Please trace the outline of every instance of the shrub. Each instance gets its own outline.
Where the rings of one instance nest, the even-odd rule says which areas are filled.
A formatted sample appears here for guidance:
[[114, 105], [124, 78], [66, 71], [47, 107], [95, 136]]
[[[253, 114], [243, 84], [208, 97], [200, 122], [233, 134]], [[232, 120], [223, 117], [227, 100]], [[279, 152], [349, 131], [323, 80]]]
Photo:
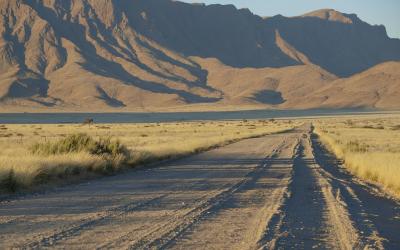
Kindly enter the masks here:
[[352, 152], [356, 152], [363, 153], [368, 152], [368, 150], [369, 146], [367, 144], [361, 143], [357, 141], [351, 141], [346, 144], [346, 150]]
[[117, 140], [111, 140], [111, 138], [100, 138], [99, 140], [95, 142], [94, 147], [90, 148], [88, 152], [91, 154], [96, 155], [107, 155], [111, 156], [115, 158], [120, 155], [126, 156], [130, 155], [128, 149]]
[[106, 156], [114, 158], [120, 155], [122, 155], [128, 158], [129, 152], [125, 146], [121, 144], [118, 140], [111, 140], [111, 138], [101, 138], [98, 140], [93, 139], [92, 137], [86, 134], [80, 133], [82, 134], [74, 134], [55, 142], [36, 143], [31, 147], [31, 151], [33, 154], [48, 155], [53, 155], [73, 153], [86, 152], [90, 154], [95, 155]]
[[370, 125], [366, 125], [361, 128], [370, 129], [374, 129], [374, 127]]
[[392, 130], [400, 130], [400, 125], [396, 125], [392, 127]]
[[4, 179], [0, 180], [0, 189], [5, 190], [9, 192], [14, 192], [17, 190], [18, 184], [15, 175], [14, 170], [10, 170], [9, 172]]
[[95, 146], [95, 140], [91, 137], [85, 134], [74, 134], [67, 137], [56, 142], [52, 142], [38, 143], [34, 144], [31, 148], [31, 152], [35, 154], [46, 155], [52, 155], [72, 153], [83, 152], [83, 151], [90, 152]]

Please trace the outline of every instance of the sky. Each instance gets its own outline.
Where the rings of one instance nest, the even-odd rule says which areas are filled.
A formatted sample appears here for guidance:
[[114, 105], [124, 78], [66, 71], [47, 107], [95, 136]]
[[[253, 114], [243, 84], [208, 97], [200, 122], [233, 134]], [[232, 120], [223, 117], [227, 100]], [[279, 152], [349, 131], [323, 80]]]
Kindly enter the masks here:
[[273, 16], [279, 14], [286, 16], [294, 16], [304, 14], [313, 10], [329, 8], [330, 9], [335, 9], [344, 13], [356, 13], [362, 20], [372, 24], [381, 24], [385, 25], [389, 36], [395, 38], [400, 38], [400, 0], [180, 0], [185, 2], [196, 3], [200, 2], [208, 4], [218, 3], [221, 4], [233, 4], [238, 8], [249, 8], [252, 12], [261, 16]]

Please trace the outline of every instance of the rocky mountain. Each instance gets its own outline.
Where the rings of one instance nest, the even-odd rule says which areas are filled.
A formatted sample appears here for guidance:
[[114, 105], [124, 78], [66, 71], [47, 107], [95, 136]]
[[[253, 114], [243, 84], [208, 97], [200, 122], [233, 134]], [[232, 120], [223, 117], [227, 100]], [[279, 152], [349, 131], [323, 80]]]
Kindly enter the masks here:
[[169, 0], [1, 0], [0, 8], [0, 110], [13, 110], [52, 109], [97, 111], [119, 109], [124, 110], [199, 109], [261, 107], [287, 108], [346, 107], [400, 108], [399, 78], [400, 40], [388, 38], [384, 27], [368, 25], [353, 14], [345, 14], [332, 10], [320, 10], [296, 17], [278, 16], [263, 18], [253, 14], [247, 9], [237, 9], [232, 5], [216, 5], [190, 4]]

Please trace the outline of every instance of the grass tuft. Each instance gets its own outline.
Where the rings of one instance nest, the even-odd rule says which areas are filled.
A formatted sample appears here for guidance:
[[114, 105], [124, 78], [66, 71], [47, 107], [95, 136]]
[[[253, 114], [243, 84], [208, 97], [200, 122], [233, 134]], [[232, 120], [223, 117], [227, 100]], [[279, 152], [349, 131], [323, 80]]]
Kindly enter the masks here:
[[368, 152], [369, 145], [360, 142], [356, 140], [357, 141], [351, 141], [347, 142], [346, 147], [345, 145], [345, 150], [351, 152], [365, 153]]
[[47, 156], [52, 155], [58, 155], [72, 153], [76, 153], [85, 152], [94, 155], [105, 156], [109, 156], [115, 158], [121, 155], [128, 157], [129, 156], [129, 152], [125, 146], [121, 144], [118, 140], [111, 140], [111, 138], [101, 138], [98, 140], [96, 140], [92, 137], [88, 135], [83, 133], [73, 134], [66, 137], [55, 142], [36, 143], [31, 146], [31, 152], [34, 154]]

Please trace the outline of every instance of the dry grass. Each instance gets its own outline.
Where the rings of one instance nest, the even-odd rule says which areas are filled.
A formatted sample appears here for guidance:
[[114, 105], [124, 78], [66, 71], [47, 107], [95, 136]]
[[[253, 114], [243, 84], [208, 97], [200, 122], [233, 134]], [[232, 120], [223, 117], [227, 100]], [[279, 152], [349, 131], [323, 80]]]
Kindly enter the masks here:
[[[151, 124], [113, 124], [75, 125], [0, 125], [0, 180], [1, 189], [11, 191], [18, 189], [28, 189], [42, 184], [57, 183], [67, 180], [75, 180], [98, 174], [107, 174], [116, 172], [122, 168], [132, 167], [140, 164], [178, 157], [202, 151], [241, 139], [277, 132], [293, 128], [297, 122], [279, 121], [223, 121], [218, 122], [198, 122]], [[91, 152], [93, 144], [101, 138], [112, 138], [111, 142], [118, 140], [119, 146], [126, 148], [129, 152], [129, 160], [125, 157], [105, 157], [103, 153], [97, 154]], [[90, 150], [71, 150], [68, 138], [79, 133], [85, 133], [89, 138]], [[101, 152], [105, 151], [103, 146]]]
[[324, 143], [328, 145], [337, 156], [345, 161], [345, 165], [352, 173], [365, 180], [381, 185], [385, 191], [400, 198], [400, 134], [398, 129], [400, 124], [400, 118], [396, 117], [391, 118], [362, 118], [341, 120], [339, 119], [325, 120], [316, 124], [317, 128], [316, 131], [319, 135]]

